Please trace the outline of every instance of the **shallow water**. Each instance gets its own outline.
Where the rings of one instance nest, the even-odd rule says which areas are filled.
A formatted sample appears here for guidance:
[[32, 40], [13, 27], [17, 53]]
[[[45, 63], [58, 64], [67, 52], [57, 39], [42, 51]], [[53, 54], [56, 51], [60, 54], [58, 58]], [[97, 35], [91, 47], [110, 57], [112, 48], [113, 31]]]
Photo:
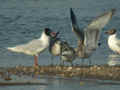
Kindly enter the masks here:
[[[27, 42], [35, 38], [39, 38], [43, 29], [46, 27], [48, 27], [56, 31], [60, 31], [61, 35], [61, 37], [68, 41], [71, 45], [71, 46], [76, 47], [76, 43], [77, 39], [71, 30], [71, 27], [69, 15], [69, 7], [73, 7], [79, 21], [80, 28], [84, 28], [94, 17], [98, 16], [106, 10], [110, 10], [112, 8], [116, 8], [117, 10], [116, 14], [115, 15], [108, 25], [103, 29], [101, 40], [102, 45], [97, 49], [97, 53], [96, 51], [91, 58], [93, 64], [105, 64], [108, 62], [109, 54], [110, 56], [113, 52], [108, 48], [106, 39], [107, 37], [103, 32], [108, 29], [115, 27], [115, 28], [120, 29], [119, 26], [120, 20], [120, 7], [119, 9], [120, 0], [68, 0], [51, 0], [53, 1], [45, 0], [0, 0], [0, 65], [1, 67], [5, 67], [9, 66], [10, 67], [22, 64], [23, 65], [29, 66], [33, 64], [33, 57], [22, 54], [14, 53], [7, 50], [6, 51], [6, 47], [15, 46], [15, 45]], [[107, 89], [112, 90], [115, 88], [117, 90], [120, 86], [108, 85], [96, 85], [96, 83], [90, 83], [86, 82], [85, 85], [81, 86], [79, 80], [74, 82], [70, 80], [70, 81], [61, 80], [61, 81], [55, 79], [52, 81], [50, 81], [46, 79], [43, 79], [47, 82], [50, 82], [51, 84], [47, 86], [23, 86], [17, 87], [19, 86], [12, 87], [14, 86], [8, 87], [0, 87], [0, 90], [14, 90], [12, 89], [19, 90], [23, 89], [26, 90], [28, 89], [33, 90], [33, 89], [40, 90], [51, 90], [49, 89], [56, 90], [61, 90], [61, 89], [65, 90], [70, 89], [68, 90], [79, 89], [84, 89], [95, 90], [93, 89], [102, 90], [102, 89], [109, 90]], [[46, 65], [50, 64], [50, 55], [47, 50], [44, 53], [40, 54], [39, 60], [39, 64], [42, 65]], [[59, 62], [59, 58], [54, 58], [54, 62], [58, 64]], [[79, 58], [78, 60], [77, 58], [76, 63], [80, 63], [80, 62]]]
[[[27, 89], [31, 90], [35, 89], [36, 90], [62, 90], [60, 89], [65, 90], [72, 90], [76, 89], [79, 90], [77, 89], [89, 90], [87, 89], [92, 90], [108, 90], [108, 89], [112, 90], [116, 89], [114, 90], [119, 90], [120, 84], [120, 82], [116, 81], [112, 81], [108, 80], [109, 81], [102, 80], [88, 79], [72, 78], [65, 78], [67, 79], [56, 77], [43, 76], [41, 75], [42, 76], [37, 76], [33, 78], [32, 77], [24, 76], [19, 77], [14, 75], [10, 77], [14, 78], [13, 80], [9, 81], [6, 82], [31, 82], [42, 83], [41, 85], [14, 85], [4, 86], [0, 86], [0, 89], [3, 90], [22, 90], [20, 89], [25, 90], [29, 90]], [[4, 80], [0, 80], [2, 81]], [[4, 81], [5, 82], [7, 81]]]
[[60, 89], [65, 90], [76, 90], [74, 89], [78, 90], [79, 89], [86, 90], [90, 89], [88, 90], [112, 90], [116, 89], [114, 90], [119, 90], [120, 84], [120, 83], [115, 81], [114, 82], [112, 81], [93, 80], [80, 80], [79, 78], [73, 79], [68, 78], [68, 79], [59, 78], [53, 77], [54, 78], [48, 77], [43, 77], [43, 76], [36, 79], [37, 78], [29, 78], [25, 76], [24, 76], [20, 78], [18, 76], [17, 79], [10, 81], [11, 82], [17, 81], [20, 82], [20, 81], [25, 82], [27, 81], [32, 82], [36, 82], [40, 83], [38, 82], [45, 84], [43, 85], [21, 85], [5, 86], [0, 86], [0, 89], [3, 90], [28, 90], [28, 89], [31, 90], [35, 89], [36, 90], [62, 90]]

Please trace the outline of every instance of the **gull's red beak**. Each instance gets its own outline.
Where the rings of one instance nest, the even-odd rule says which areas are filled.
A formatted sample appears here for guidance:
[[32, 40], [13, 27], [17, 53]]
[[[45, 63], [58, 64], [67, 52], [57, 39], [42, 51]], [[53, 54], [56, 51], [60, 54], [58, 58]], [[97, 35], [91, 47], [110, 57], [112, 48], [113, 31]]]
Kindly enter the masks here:
[[54, 37], [58, 37], [56, 36], [60, 33], [58, 32], [51, 32], [51, 36]]
[[56, 32], [51, 32], [51, 36], [54, 37], [56, 36]]

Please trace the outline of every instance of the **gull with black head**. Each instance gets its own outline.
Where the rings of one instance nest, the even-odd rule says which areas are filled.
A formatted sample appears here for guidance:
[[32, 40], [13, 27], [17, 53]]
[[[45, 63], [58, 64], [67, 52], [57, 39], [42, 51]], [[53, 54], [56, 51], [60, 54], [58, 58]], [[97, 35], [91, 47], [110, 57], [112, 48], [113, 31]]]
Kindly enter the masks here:
[[105, 33], [109, 35], [108, 40], [108, 45], [111, 50], [119, 54], [120, 54], [120, 40], [117, 36], [117, 30], [113, 28], [114, 29], [111, 29], [105, 32]]
[[57, 34], [50, 29], [49, 28], [45, 28], [42, 33], [40, 38], [36, 39], [33, 40], [27, 43], [15, 46], [16, 47], [8, 47], [7, 49], [14, 52], [23, 53], [25, 54], [34, 56], [34, 66], [38, 66], [38, 55], [48, 48], [49, 47], [50, 39], [50, 38], [55, 36]]

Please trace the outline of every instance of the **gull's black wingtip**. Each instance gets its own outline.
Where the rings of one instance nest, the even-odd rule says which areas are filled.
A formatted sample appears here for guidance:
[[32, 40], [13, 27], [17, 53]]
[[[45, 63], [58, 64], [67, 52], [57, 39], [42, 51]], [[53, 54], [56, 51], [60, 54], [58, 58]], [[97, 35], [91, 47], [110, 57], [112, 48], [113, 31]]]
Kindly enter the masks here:
[[73, 24], [77, 23], [76, 22], [76, 18], [72, 9], [71, 7], [70, 9], [70, 17]]
[[70, 13], [72, 10], [72, 8], [70, 8]]
[[74, 9], [70, 8], [70, 14], [73, 15], [74, 13], [73, 14], [73, 10]]
[[70, 9], [70, 18], [72, 23], [72, 27], [75, 28], [76, 28], [77, 24], [76, 16], [73, 11], [71, 7]]

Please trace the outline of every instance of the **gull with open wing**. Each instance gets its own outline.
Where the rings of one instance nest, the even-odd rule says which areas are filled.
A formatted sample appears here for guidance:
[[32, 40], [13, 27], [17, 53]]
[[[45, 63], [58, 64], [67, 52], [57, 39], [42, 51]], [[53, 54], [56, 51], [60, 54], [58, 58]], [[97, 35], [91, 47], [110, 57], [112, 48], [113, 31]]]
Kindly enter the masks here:
[[[95, 19], [89, 24], [88, 25], [84, 30], [82, 30], [79, 28], [77, 20], [75, 15], [71, 7], [70, 12], [70, 16], [72, 23], [72, 31], [77, 35], [78, 39], [78, 47], [76, 48], [75, 49], [77, 56], [84, 59], [85, 58], [89, 58], [87, 57], [91, 56], [91, 54], [95, 51], [98, 46], [98, 42], [100, 38], [100, 33], [101, 31], [108, 22], [109, 22], [113, 15], [115, 11], [115, 9], [111, 9], [113, 10], [107, 12], [100, 16]], [[90, 59], [89, 61], [89, 65], [91, 63]]]

